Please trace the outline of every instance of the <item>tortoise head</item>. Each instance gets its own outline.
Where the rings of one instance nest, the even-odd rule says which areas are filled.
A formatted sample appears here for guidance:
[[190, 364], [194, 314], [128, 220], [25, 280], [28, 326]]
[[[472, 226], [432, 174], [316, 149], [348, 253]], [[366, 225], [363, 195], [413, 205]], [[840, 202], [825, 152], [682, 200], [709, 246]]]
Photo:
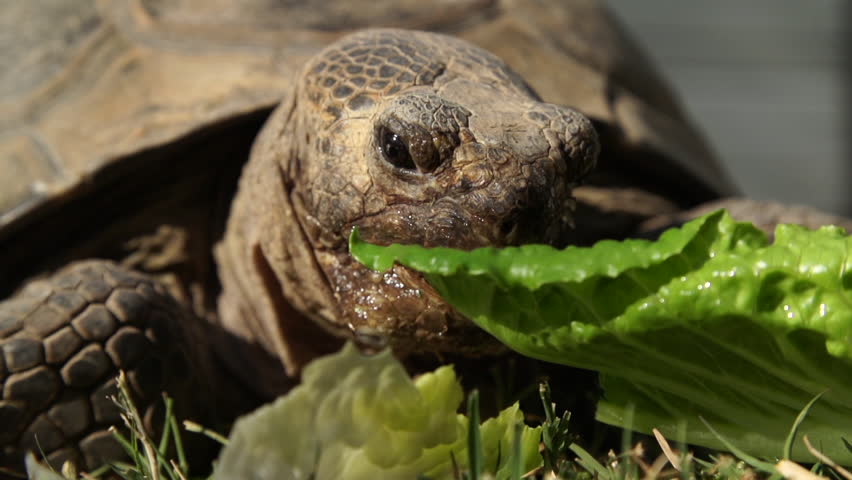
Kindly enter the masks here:
[[572, 209], [571, 186], [594, 166], [597, 150], [596, 136], [590, 122], [574, 110], [541, 102], [521, 78], [494, 55], [455, 38], [426, 33], [380, 30], [352, 35], [327, 48], [306, 66], [299, 87], [298, 144], [291, 173], [306, 206], [317, 236], [327, 247], [340, 248], [352, 227], [358, 225], [367, 240], [383, 243], [412, 243], [463, 248], [524, 243], [559, 243], [570, 226]]
[[[287, 303], [325, 327], [346, 332], [364, 344], [393, 346], [398, 352], [437, 351], [479, 352], [497, 349], [496, 343], [444, 303], [419, 274], [398, 266], [390, 273], [373, 273], [350, 259], [346, 241], [352, 228], [358, 226], [364, 239], [379, 244], [404, 243], [462, 248], [539, 243], [562, 245], [572, 225], [572, 187], [594, 166], [599, 146], [591, 121], [570, 108], [543, 103], [518, 75], [494, 55], [461, 40], [437, 34], [392, 30], [372, 30], [350, 35], [329, 46], [308, 62], [291, 96], [273, 115], [259, 139], [243, 176], [220, 257], [227, 298], [229, 270], [240, 270], [234, 264], [252, 265], [238, 282], [248, 302], [258, 295], [246, 288], [261, 284], [265, 296], [283, 296]], [[279, 313], [262, 320], [266, 336], [288, 336]], [[298, 364], [298, 359], [285, 360], [285, 364]]]

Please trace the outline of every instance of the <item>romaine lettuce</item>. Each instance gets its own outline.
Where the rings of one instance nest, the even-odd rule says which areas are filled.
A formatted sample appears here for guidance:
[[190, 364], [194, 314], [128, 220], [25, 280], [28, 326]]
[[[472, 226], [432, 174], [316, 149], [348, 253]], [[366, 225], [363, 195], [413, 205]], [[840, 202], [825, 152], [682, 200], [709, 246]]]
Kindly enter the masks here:
[[[359, 354], [350, 344], [340, 352], [314, 361], [304, 370], [302, 383], [288, 394], [237, 421], [215, 469], [213, 479], [412, 479], [421, 474], [435, 480], [453, 478], [454, 460], [462, 470], [467, 464], [467, 416], [456, 413], [464, 395], [451, 366], [411, 379], [389, 351], [370, 357]], [[484, 468], [498, 479], [508, 478], [511, 447], [515, 425], [523, 420], [521, 413], [517, 405], [504, 410], [498, 417], [485, 421], [480, 427], [485, 462]], [[521, 438], [522, 465], [527, 472], [542, 463], [538, 450], [540, 428], [523, 427]]]
[[[753, 455], [780, 456], [785, 437], [799, 410], [818, 393], [827, 390], [798, 430], [838, 462], [852, 464], [852, 456], [840, 437], [852, 435], [852, 294], [852, 241], [843, 229], [828, 227], [813, 232], [797, 226], [779, 225], [771, 246], [764, 234], [750, 224], [736, 222], [721, 210], [664, 233], [658, 241], [603, 241], [589, 248], [570, 247], [563, 250], [537, 245], [501, 249], [487, 248], [466, 252], [451, 249], [393, 245], [385, 248], [361, 242], [355, 231], [349, 242], [352, 255], [373, 269], [384, 270], [397, 262], [423, 272], [449, 303], [512, 348], [535, 358], [601, 371], [605, 395], [598, 407], [599, 420], [644, 432], [656, 427], [669, 437], [721, 449], [722, 445], [698, 419], [700, 415], [724, 436]], [[792, 458], [814, 461], [798, 441]], [[624, 425], [627, 405], [636, 406], [630, 425]]]

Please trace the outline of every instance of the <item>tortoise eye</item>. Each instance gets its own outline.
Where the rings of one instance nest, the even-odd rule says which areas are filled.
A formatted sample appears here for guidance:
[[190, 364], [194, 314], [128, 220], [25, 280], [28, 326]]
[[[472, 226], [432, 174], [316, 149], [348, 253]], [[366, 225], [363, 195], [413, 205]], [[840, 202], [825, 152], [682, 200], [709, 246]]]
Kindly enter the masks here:
[[397, 168], [408, 170], [416, 170], [417, 168], [412, 158], [407, 145], [401, 136], [388, 128], [384, 127], [379, 131], [380, 150], [385, 160], [392, 165]]

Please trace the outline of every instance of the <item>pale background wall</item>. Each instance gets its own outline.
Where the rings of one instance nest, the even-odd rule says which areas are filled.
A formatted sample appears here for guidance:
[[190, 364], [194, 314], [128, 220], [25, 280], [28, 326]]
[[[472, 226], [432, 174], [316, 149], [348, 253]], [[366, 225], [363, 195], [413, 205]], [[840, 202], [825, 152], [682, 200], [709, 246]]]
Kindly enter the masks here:
[[610, 6], [645, 47], [658, 66], [673, 84], [697, 122], [744, 192], [754, 197], [778, 199], [817, 206], [833, 212], [852, 215], [852, 73], [852, 1], [843, 0], [606, 0]]

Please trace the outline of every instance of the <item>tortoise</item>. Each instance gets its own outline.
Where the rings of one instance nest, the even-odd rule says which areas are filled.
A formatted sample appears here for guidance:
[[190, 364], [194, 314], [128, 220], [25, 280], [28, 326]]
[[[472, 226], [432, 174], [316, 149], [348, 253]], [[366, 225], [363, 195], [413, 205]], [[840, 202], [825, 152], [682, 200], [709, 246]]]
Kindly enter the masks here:
[[[354, 225], [366, 240], [469, 248], [527, 243], [587, 244], [601, 238], [622, 238], [679, 221], [687, 210], [737, 191], [650, 62], [604, 7], [591, 0], [568, 2], [472, 0], [430, 4], [416, 1], [271, 3], [261, 0], [210, 3], [193, 0], [12, 2], [2, 5], [15, 41], [0, 46], [8, 67], [0, 75], [0, 160], [4, 168], [0, 212], [0, 289], [7, 300], [0, 304], [0, 466], [8, 473], [20, 470], [23, 451], [39, 448], [55, 466], [69, 459], [91, 469], [121, 453], [106, 429], [119, 418], [111, 401], [118, 369], [127, 371], [134, 396], [150, 422], [161, 390], [176, 396], [178, 410], [230, 417], [290, 389], [305, 363], [351, 339], [367, 350], [391, 346], [400, 357], [448, 354], [475, 356], [499, 354], [503, 348], [443, 302], [418, 274], [399, 266], [384, 275], [369, 271], [349, 258], [345, 240]], [[747, 214], [766, 209], [735, 200]], [[840, 221], [816, 216], [813, 223]]]

